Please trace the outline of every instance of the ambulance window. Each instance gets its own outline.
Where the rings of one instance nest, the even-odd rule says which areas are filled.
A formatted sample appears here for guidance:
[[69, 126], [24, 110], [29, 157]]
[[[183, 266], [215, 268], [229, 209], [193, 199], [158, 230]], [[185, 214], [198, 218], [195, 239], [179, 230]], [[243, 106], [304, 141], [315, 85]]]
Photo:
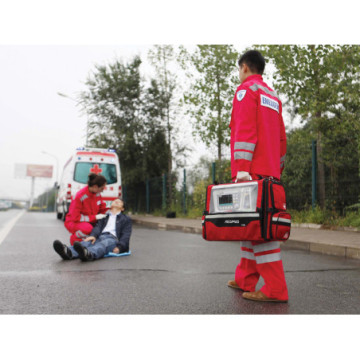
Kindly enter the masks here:
[[117, 182], [116, 166], [113, 164], [96, 163], [86, 162], [77, 162], [75, 168], [74, 177], [74, 181], [81, 183], [86, 184], [88, 180], [88, 176], [91, 170], [95, 168], [98, 172], [98, 174], [103, 175], [106, 179], [108, 185], [113, 184]]

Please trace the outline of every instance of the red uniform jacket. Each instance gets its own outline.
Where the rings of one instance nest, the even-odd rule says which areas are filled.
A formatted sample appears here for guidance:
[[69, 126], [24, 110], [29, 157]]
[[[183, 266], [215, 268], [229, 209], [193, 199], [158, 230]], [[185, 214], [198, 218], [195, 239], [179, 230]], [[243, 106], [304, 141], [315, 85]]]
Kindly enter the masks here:
[[100, 193], [96, 194], [90, 192], [87, 186], [76, 193], [75, 199], [71, 203], [68, 213], [66, 217], [66, 223], [75, 222], [88, 222], [92, 223], [96, 222], [96, 215], [100, 213], [104, 214], [106, 211], [106, 203], [102, 199]]
[[279, 179], [284, 168], [285, 157], [286, 153], [286, 137], [284, 124], [282, 116], [282, 105], [276, 94], [263, 80], [261, 75], [251, 75], [240, 85], [236, 91], [233, 101], [233, 107], [230, 126], [231, 130], [231, 161], [232, 179], [235, 180], [238, 171], [244, 171], [254, 174], [273, 177]]

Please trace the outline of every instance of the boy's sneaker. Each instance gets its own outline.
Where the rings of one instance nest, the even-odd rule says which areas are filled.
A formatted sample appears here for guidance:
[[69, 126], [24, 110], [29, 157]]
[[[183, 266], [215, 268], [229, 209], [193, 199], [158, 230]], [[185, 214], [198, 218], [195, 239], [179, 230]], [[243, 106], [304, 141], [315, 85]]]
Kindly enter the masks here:
[[53, 247], [56, 253], [57, 252], [63, 260], [70, 260], [72, 259], [72, 255], [71, 251], [66, 245], [62, 243], [58, 240], [55, 240], [53, 243]]
[[74, 242], [74, 244], [73, 246], [76, 252], [78, 253], [79, 257], [82, 261], [89, 261], [93, 260], [93, 256], [92, 255], [87, 248], [82, 246], [80, 242]]

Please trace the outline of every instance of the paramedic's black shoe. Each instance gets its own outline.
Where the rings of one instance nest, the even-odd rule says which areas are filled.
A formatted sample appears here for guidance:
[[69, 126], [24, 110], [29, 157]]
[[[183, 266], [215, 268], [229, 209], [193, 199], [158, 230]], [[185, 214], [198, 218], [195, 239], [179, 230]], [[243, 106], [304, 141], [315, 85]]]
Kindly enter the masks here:
[[78, 254], [81, 261], [89, 261], [93, 260], [93, 256], [92, 255], [88, 250], [86, 247], [82, 246], [80, 242], [74, 242], [74, 244], [73, 246], [76, 251]]
[[66, 245], [62, 243], [58, 240], [55, 240], [53, 243], [53, 247], [54, 249], [60, 256], [63, 260], [70, 260], [72, 259], [72, 255], [71, 251]]
[[244, 290], [238, 286], [238, 285], [235, 280], [229, 280], [227, 284], [229, 287], [243, 291], [246, 291]]

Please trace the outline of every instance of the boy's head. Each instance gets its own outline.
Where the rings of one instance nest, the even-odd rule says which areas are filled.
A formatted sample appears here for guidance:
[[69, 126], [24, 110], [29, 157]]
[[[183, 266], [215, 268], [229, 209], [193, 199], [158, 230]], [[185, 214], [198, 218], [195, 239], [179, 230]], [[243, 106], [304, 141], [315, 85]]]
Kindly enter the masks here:
[[111, 204], [111, 209], [113, 209], [119, 211], [123, 211], [125, 210], [124, 201], [120, 199], [115, 199]]
[[265, 65], [265, 59], [259, 51], [255, 50], [249, 50], [242, 55], [238, 61], [240, 82], [242, 83], [248, 76], [256, 74], [262, 75], [264, 71]]

